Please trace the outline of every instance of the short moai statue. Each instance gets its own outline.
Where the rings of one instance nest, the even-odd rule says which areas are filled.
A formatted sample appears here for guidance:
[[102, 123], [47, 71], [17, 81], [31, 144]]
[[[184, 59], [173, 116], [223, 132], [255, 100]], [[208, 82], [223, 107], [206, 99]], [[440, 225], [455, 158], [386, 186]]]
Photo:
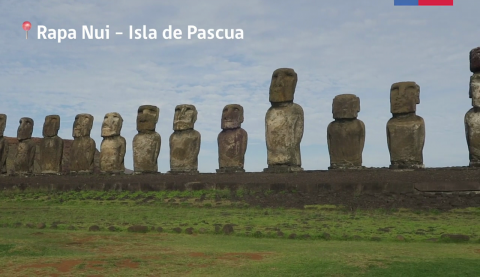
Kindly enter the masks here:
[[297, 74], [293, 69], [287, 68], [280, 68], [273, 72], [269, 93], [269, 100], [272, 106], [268, 109], [265, 119], [265, 131], [267, 151], [267, 160], [268, 168], [264, 168], [264, 172], [270, 172], [277, 173], [302, 171], [300, 145], [303, 136], [304, 128], [304, 113], [301, 106], [293, 102], [295, 90], [297, 82]]
[[6, 127], [7, 115], [4, 114], [0, 114], [0, 174], [7, 174], [7, 167], [6, 163], [8, 155], [9, 147], [7, 141], [4, 137], [4, 132]]
[[102, 124], [101, 135], [103, 138], [100, 149], [100, 171], [104, 173], [123, 173], [125, 170], [124, 163], [124, 159], [126, 151], [126, 142], [125, 138], [120, 135], [123, 123], [123, 119], [120, 114], [115, 112], [105, 114], [104, 120]]
[[138, 133], [133, 140], [133, 148], [134, 170], [135, 173], [154, 173], [158, 172], [158, 164], [157, 162], [160, 151], [161, 143], [161, 136], [155, 131], [159, 116], [159, 108], [151, 105], [141, 105], [138, 110], [136, 125]]
[[480, 47], [470, 50], [470, 69], [473, 74], [470, 78], [469, 92], [469, 96], [472, 100], [471, 101], [472, 107], [465, 115], [464, 121], [467, 144], [469, 152], [469, 166], [474, 167], [480, 167]]
[[17, 146], [17, 151], [14, 162], [15, 174], [29, 174], [33, 173], [34, 169], [34, 164], [36, 149], [36, 145], [32, 138], [34, 123], [33, 119], [25, 117], [21, 118], [19, 122], [20, 124], [17, 131], [17, 138], [19, 142]]
[[333, 99], [332, 110], [334, 121], [329, 124], [327, 130], [327, 139], [330, 158], [330, 165], [329, 169], [362, 169], [362, 153], [364, 148], [365, 138], [365, 125], [361, 120], [357, 119], [358, 113], [360, 110], [360, 99], [356, 95], [350, 94], [341, 94], [343, 95], [338, 95]]
[[246, 131], [240, 127], [244, 120], [244, 111], [242, 106], [237, 104], [231, 104], [225, 106], [222, 113], [221, 124], [222, 131], [219, 134], [217, 140], [218, 144], [219, 164], [219, 169], [216, 169], [217, 173], [222, 173], [245, 172], [244, 167], [244, 159], [247, 146], [248, 136]]
[[414, 82], [401, 82], [392, 84], [390, 93], [391, 111], [393, 117], [388, 121], [386, 129], [387, 133], [387, 140], [391, 163], [390, 169], [411, 169], [424, 168], [423, 159], [423, 150], [425, 139], [425, 124], [423, 118], [416, 115], [416, 105], [420, 103], [420, 87]]
[[175, 109], [173, 128], [174, 131], [170, 137], [169, 141], [170, 151], [170, 169], [169, 173], [175, 174], [179, 173], [194, 174], [198, 173], [198, 157], [200, 149], [201, 139], [200, 133], [194, 129], [194, 124], [197, 119], [197, 111], [194, 105], [183, 104], [185, 105], [177, 105]]
[[58, 131], [60, 127], [60, 115], [50, 115], [45, 117], [45, 121], [43, 127], [43, 138], [40, 145], [40, 157], [39, 162], [42, 174], [59, 174], [62, 170], [62, 166], [63, 148], [64, 144], [63, 139], [58, 136]]
[[72, 135], [74, 139], [71, 147], [70, 158], [70, 172], [77, 173], [93, 173], [94, 169], [94, 157], [96, 149], [96, 144], [94, 140], [90, 137], [91, 130], [93, 126], [94, 116], [85, 113], [76, 115], [75, 120], [73, 124], [73, 128]]

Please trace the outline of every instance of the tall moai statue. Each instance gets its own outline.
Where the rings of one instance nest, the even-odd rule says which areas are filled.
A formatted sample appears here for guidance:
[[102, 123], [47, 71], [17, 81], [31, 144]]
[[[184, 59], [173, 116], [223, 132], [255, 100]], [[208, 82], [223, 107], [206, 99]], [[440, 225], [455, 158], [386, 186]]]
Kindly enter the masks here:
[[7, 115], [3, 114], [0, 114], [0, 174], [7, 174], [7, 168], [6, 161], [8, 156], [9, 146], [6, 139], [4, 137], [4, 132], [6, 127]]
[[123, 123], [123, 120], [120, 114], [115, 112], [105, 114], [104, 120], [102, 124], [101, 135], [103, 138], [100, 149], [100, 171], [110, 173], [123, 173], [125, 170], [124, 164], [124, 160], [126, 149], [126, 142], [125, 138], [120, 135]]
[[71, 147], [70, 160], [70, 172], [81, 173], [93, 173], [94, 169], [94, 157], [96, 149], [96, 144], [94, 140], [90, 137], [91, 130], [93, 125], [94, 118], [91, 114], [76, 114], [75, 120], [73, 124], [73, 128], [72, 135], [74, 139]]
[[247, 146], [248, 136], [246, 131], [240, 127], [244, 120], [244, 111], [242, 106], [237, 104], [231, 104], [225, 106], [222, 113], [221, 124], [222, 131], [219, 134], [217, 140], [218, 144], [219, 164], [219, 168], [216, 173], [239, 172], [245, 172], [244, 167], [244, 159]]
[[302, 171], [300, 145], [303, 136], [304, 128], [304, 113], [301, 106], [293, 102], [295, 89], [297, 82], [297, 74], [293, 69], [287, 68], [281, 68], [274, 71], [272, 77], [269, 93], [269, 100], [272, 106], [268, 109], [265, 119], [267, 154], [267, 160], [268, 168], [264, 168], [264, 172], [291, 172]]
[[40, 145], [40, 155], [39, 164], [41, 169], [41, 173], [46, 174], [59, 174], [62, 170], [62, 166], [63, 148], [64, 144], [63, 139], [58, 136], [58, 131], [60, 127], [60, 115], [49, 115], [45, 117], [45, 121], [43, 127], [43, 139]]
[[154, 173], [158, 172], [158, 164], [157, 162], [160, 151], [161, 143], [161, 136], [155, 131], [159, 116], [159, 108], [151, 105], [141, 105], [138, 110], [136, 125], [138, 133], [133, 140], [133, 148], [134, 170], [135, 173]]
[[469, 153], [470, 167], [480, 167], [480, 47], [471, 50], [469, 55], [470, 65], [470, 71], [474, 74], [470, 77], [469, 96], [472, 100], [471, 101], [473, 107], [465, 114], [464, 120], [466, 137]]
[[34, 164], [36, 148], [36, 145], [32, 138], [34, 123], [33, 119], [25, 117], [22, 117], [19, 122], [20, 124], [17, 131], [17, 138], [19, 142], [17, 146], [17, 151], [14, 162], [15, 174], [22, 174], [33, 173], [34, 169]]
[[361, 120], [357, 119], [358, 113], [360, 110], [360, 99], [356, 95], [350, 94], [341, 94], [343, 95], [338, 95], [333, 99], [332, 110], [334, 121], [329, 124], [327, 130], [327, 139], [330, 158], [330, 165], [329, 169], [358, 169], [362, 168], [362, 153], [364, 148], [365, 138], [365, 125]]
[[170, 151], [170, 169], [169, 173], [186, 173], [193, 174], [198, 173], [198, 157], [200, 149], [201, 139], [200, 133], [194, 129], [194, 124], [197, 119], [197, 111], [195, 105], [182, 104], [184, 105], [177, 105], [175, 109], [173, 128], [174, 131], [170, 137], [169, 141]]
[[423, 159], [423, 150], [425, 139], [425, 124], [423, 118], [416, 115], [416, 105], [420, 103], [420, 87], [414, 82], [401, 82], [392, 84], [390, 93], [391, 111], [393, 116], [388, 122], [386, 127], [387, 135], [387, 141], [390, 154], [391, 163], [390, 168], [395, 169], [407, 169], [424, 168]]

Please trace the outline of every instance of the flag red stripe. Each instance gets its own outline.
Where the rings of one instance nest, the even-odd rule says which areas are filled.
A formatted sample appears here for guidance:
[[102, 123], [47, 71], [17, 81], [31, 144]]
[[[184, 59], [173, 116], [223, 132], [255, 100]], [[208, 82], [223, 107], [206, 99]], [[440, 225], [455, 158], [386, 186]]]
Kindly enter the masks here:
[[453, 0], [419, 0], [419, 6], [453, 6]]

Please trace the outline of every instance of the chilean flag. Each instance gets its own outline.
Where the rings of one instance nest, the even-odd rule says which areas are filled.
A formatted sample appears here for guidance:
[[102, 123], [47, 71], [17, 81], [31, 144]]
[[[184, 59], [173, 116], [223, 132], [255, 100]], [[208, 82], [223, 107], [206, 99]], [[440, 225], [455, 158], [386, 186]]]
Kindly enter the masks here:
[[453, 6], [453, 0], [394, 0], [394, 5], [397, 6]]

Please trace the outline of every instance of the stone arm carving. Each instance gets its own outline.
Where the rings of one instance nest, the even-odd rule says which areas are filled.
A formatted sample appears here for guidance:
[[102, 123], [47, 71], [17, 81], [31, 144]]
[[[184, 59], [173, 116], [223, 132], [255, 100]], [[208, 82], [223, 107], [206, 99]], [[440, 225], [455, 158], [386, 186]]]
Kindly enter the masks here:
[[360, 143], [361, 151], [362, 153], [364, 148], [365, 142], [366, 131], [364, 122], [360, 120], [358, 120], [358, 121], [362, 127], [361, 129], [362, 129], [360, 140]]
[[34, 171], [34, 163], [36, 151], [36, 144], [32, 141], [29, 142], [32, 144], [32, 145], [28, 154], [29, 155], [28, 159], [29, 163], [29, 172], [33, 173]]
[[[8, 156], [9, 150], [9, 146], [6, 140], [4, 138], [1, 144], [0, 142], [0, 158], [1, 156], [0, 163], [0, 170], [6, 171], [6, 160]], [[5, 168], [2, 167], [5, 166]]]
[[157, 132], [156, 137], [158, 137], [158, 141], [156, 141], [154, 157], [154, 163], [157, 164], [158, 162], [158, 157], [160, 152], [161, 144], [161, 137]]
[[95, 152], [96, 148], [96, 144], [94, 140], [90, 138], [89, 141], [89, 147], [87, 147], [87, 152], [86, 150], [85, 156], [87, 159], [87, 161], [91, 161], [90, 168], [91, 171], [95, 170], [94, 169], [95, 164], [94, 159]]
[[121, 161], [120, 164], [121, 164], [124, 170], [124, 160], [126, 152], [126, 141], [124, 137], [120, 136], [121, 142], [120, 151], [119, 155], [120, 153], [120, 157]]

